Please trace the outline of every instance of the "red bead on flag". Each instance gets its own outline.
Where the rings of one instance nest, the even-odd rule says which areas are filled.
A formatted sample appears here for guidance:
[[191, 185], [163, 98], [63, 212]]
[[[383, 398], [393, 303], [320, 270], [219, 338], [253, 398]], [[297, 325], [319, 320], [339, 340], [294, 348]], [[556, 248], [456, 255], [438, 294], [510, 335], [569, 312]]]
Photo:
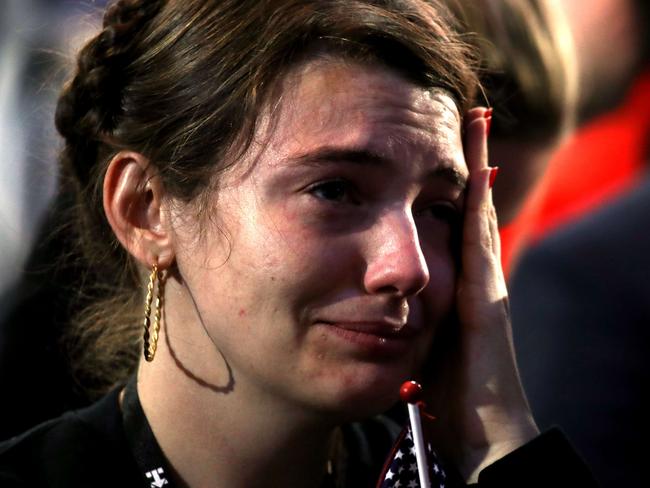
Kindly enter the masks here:
[[421, 401], [422, 395], [422, 388], [420, 384], [414, 381], [407, 381], [402, 384], [400, 391], [400, 399], [404, 402], [410, 404], [416, 404]]

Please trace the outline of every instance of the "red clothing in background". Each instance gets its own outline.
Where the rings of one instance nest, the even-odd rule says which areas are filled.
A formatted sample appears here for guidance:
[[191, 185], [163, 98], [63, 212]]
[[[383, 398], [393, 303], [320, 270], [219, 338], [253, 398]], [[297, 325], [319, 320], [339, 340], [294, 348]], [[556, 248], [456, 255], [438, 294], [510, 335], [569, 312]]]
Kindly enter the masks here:
[[546, 173], [518, 216], [510, 223], [501, 229], [502, 249], [502, 262], [507, 276], [518, 256], [524, 248], [560, 226], [575, 220], [631, 189], [645, 170], [646, 154], [650, 129], [650, 70], [636, 80], [623, 103], [616, 109], [594, 119], [580, 128], [558, 151], [552, 158]]

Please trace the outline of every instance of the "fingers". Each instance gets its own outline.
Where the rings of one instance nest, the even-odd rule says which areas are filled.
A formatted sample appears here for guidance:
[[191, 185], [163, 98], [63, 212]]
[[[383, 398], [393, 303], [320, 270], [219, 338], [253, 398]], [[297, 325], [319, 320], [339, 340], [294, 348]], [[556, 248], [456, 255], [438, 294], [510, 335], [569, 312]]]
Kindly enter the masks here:
[[469, 187], [465, 204], [463, 264], [464, 269], [471, 274], [482, 268], [481, 262], [489, 261], [495, 253], [495, 236], [493, 226], [495, 226], [496, 217], [492, 218], [493, 205], [491, 203], [491, 193], [489, 188], [490, 168], [485, 167], [476, 170], [470, 174]]
[[496, 258], [499, 263], [501, 262], [501, 247], [499, 231], [498, 226], [498, 220], [495, 207], [492, 198], [491, 191], [490, 189], [489, 204], [490, 208], [489, 217], [490, 233], [493, 245], [493, 251]]
[[[486, 125], [485, 116], [486, 109], [479, 107], [469, 111], [466, 116], [465, 156], [470, 175], [469, 180], [469, 186], [466, 197], [465, 206], [464, 241], [464, 259], [470, 257], [466, 251], [468, 247], [483, 255], [491, 249], [492, 234], [485, 214], [487, 209], [489, 175], [487, 149]], [[468, 263], [464, 263], [465, 268]]]
[[465, 138], [465, 154], [466, 160], [470, 174], [474, 171], [487, 167], [488, 163], [487, 136], [487, 123], [485, 117], [486, 109], [482, 108], [474, 108], [467, 113], [465, 120], [465, 127], [466, 131]]
[[467, 285], [471, 283], [479, 287], [490, 288], [490, 284], [500, 279], [500, 256], [501, 250], [496, 212], [492, 201], [491, 180], [494, 174], [493, 169], [488, 166], [487, 131], [486, 109], [482, 108], [475, 108], [468, 112], [466, 120], [465, 155], [470, 174], [469, 185], [465, 202], [465, 215], [463, 245], [463, 269]]
[[486, 113], [488, 109], [484, 107], [475, 107], [466, 112], [464, 118], [464, 124], [466, 128], [474, 119], [481, 118], [485, 118]]

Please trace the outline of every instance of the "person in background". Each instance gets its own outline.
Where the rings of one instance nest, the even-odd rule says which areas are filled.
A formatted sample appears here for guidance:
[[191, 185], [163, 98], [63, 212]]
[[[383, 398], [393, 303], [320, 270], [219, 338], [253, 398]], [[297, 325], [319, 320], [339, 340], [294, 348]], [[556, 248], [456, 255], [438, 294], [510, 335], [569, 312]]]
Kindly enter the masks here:
[[646, 145], [650, 124], [650, 39], [648, 29], [650, 4], [644, 0], [600, 0], [596, 2], [568, 2], [566, 7], [581, 50], [579, 60], [583, 74], [580, 81], [581, 93], [578, 110], [580, 127], [553, 156], [545, 174], [527, 200], [516, 218], [501, 234], [505, 241], [504, 266], [508, 274], [526, 249], [562, 227], [575, 222], [630, 192], [643, 178], [647, 168]]
[[[632, 24], [624, 31], [635, 39], [622, 57], [633, 60], [631, 87], [619, 105], [585, 123], [572, 140], [554, 159], [539, 194], [524, 213], [529, 220], [529, 244], [516, 267], [510, 285], [514, 336], [521, 371], [536, 419], [543, 425], [561, 424], [584, 454], [604, 487], [639, 487], [647, 485], [645, 453], [635, 448], [645, 443], [650, 431], [644, 406], [648, 381], [648, 325], [650, 318], [648, 277], [650, 273], [650, 183], [648, 179], [648, 163], [650, 159], [650, 67], [648, 53], [648, 2], [621, 2], [620, 9], [636, 7], [635, 14], [624, 16]], [[601, 63], [601, 70], [610, 70], [609, 59], [598, 56], [592, 63]]]
[[650, 425], [645, 406], [646, 391], [650, 374], [648, 355], [650, 313], [648, 277], [650, 273], [650, 180], [646, 177], [636, 189], [610, 204], [551, 235], [526, 253], [511, 280], [511, 304], [515, 343], [522, 376], [536, 420], [543, 426], [562, 425], [588, 462], [603, 487], [647, 487], [646, 457], [643, 449], [638, 449], [650, 435]]

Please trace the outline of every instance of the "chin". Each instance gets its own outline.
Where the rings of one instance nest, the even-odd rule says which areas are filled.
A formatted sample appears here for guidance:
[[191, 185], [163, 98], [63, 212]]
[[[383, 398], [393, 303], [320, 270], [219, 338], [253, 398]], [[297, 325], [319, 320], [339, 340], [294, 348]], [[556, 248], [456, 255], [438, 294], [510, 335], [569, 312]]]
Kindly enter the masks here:
[[322, 398], [326, 410], [346, 421], [360, 420], [384, 412], [394, 405], [399, 400], [399, 390], [403, 382], [411, 378], [411, 373], [402, 367], [380, 371], [365, 370], [361, 368], [355, 372], [348, 372], [340, 375], [334, 383], [326, 386], [323, 393], [328, 392], [326, 398]]

